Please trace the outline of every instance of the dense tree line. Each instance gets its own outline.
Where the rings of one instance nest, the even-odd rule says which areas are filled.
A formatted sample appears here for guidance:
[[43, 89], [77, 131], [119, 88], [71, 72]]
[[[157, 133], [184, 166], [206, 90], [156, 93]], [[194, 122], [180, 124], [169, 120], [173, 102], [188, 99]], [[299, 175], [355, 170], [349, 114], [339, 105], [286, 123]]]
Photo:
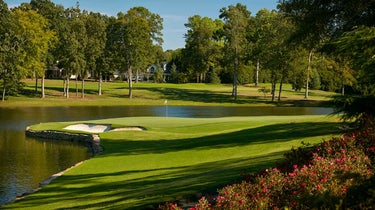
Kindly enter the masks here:
[[88, 75], [98, 80], [98, 94], [101, 95], [101, 85], [102, 79], [111, 75], [116, 70], [128, 80], [129, 86], [129, 97], [132, 98], [132, 73], [146, 70], [148, 65], [162, 59], [161, 47], [162, 41], [162, 20], [159, 15], [153, 13], [142, 7], [131, 8], [127, 13], [118, 13], [117, 17], [109, 17], [96, 12], [81, 11], [78, 2], [75, 7], [67, 8], [55, 4], [49, 0], [32, 0], [28, 3], [22, 3], [19, 7], [10, 9], [7, 7], [6, 3], [0, 0], [0, 8], [1, 12], [0, 21], [0, 66], [2, 90], [2, 101], [6, 94], [16, 94], [22, 87], [21, 78], [36, 78], [36, 91], [38, 91], [38, 78], [42, 78], [42, 97], [44, 97], [44, 86], [45, 70], [52, 67], [62, 70], [62, 77], [64, 81], [64, 96], [69, 98], [70, 78], [76, 78], [76, 92], [78, 96], [78, 78], [81, 82], [81, 97], [84, 98], [84, 83]]
[[279, 5], [279, 10], [291, 18], [297, 27], [291, 38], [291, 42], [304, 44], [310, 52], [315, 54], [319, 53], [321, 57], [323, 70], [321, 74], [326, 74], [330, 79], [322, 78], [322, 84], [328, 89], [336, 79], [341, 83], [341, 91], [344, 95], [346, 86], [350, 88], [354, 94], [347, 97], [337, 98], [336, 103], [339, 111], [344, 111], [346, 118], [359, 117], [364, 113], [373, 118], [375, 99], [375, 76], [374, 72], [375, 62], [375, 0], [344, 0], [322, 1], [282, 0]]
[[[309, 18], [304, 22], [298, 19], [303, 13], [294, 11], [295, 7], [288, 4], [287, 0], [279, 3], [279, 11], [271, 11], [263, 9], [252, 15], [243, 4], [239, 4], [220, 9], [219, 18], [215, 20], [197, 15], [190, 17], [185, 25], [189, 29], [185, 35], [186, 41], [185, 48], [168, 52], [169, 66], [177, 69], [177, 76], [171, 77], [173, 82], [214, 82], [233, 83], [233, 98], [237, 96], [236, 85], [252, 83], [256, 86], [262, 83], [271, 83], [272, 100], [280, 100], [284, 83], [291, 83], [295, 91], [305, 91], [305, 98], [309, 98], [309, 88], [340, 92], [344, 95], [346, 92], [353, 93], [358, 93], [358, 86], [363, 82], [356, 75], [355, 67], [350, 62], [348, 57], [344, 57], [339, 53], [325, 50], [334, 37], [338, 36], [338, 31], [328, 30], [327, 24], [333, 23], [320, 23], [322, 29], [310, 30]], [[320, 8], [316, 5], [310, 8]]]
[[[43, 81], [46, 69], [54, 66], [63, 70], [64, 86], [64, 96], [69, 97], [70, 76], [76, 75], [76, 94], [78, 95], [78, 77], [81, 82], [81, 96], [84, 97], [84, 81], [90, 75], [98, 81], [98, 92], [100, 96], [102, 80], [111, 77], [116, 70], [129, 83], [129, 97], [132, 98], [132, 79], [138, 80], [140, 74], [152, 76], [155, 82], [184, 83], [188, 82], [233, 83], [232, 97], [237, 98], [237, 85], [253, 83], [256, 87], [263, 83], [271, 83], [272, 100], [280, 100], [284, 83], [291, 83], [295, 91], [305, 91], [305, 99], [309, 97], [309, 88], [350, 93], [358, 93], [364, 95], [375, 95], [374, 52], [374, 1], [350, 1], [336, 0], [328, 2], [291, 0], [279, 1], [278, 10], [270, 11], [264, 8], [254, 15], [242, 4], [231, 5], [218, 11], [218, 20], [196, 15], [189, 17], [185, 26], [188, 30], [185, 34], [186, 46], [181, 49], [162, 51], [162, 18], [143, 7], [132, 8], [125, 13], [121, 12], [115, 17], [109, 17], [95, 12], [81, 11], [78, 5], [67, 9], [48, 0], [33, 0], [10, 10], [4, 2], [0, 0], [0, 69], [3, 101], [6, 93], [10, 94], [17, 93], [22, 87], [21, 79], [31, 77], [36, 79], [36, 91], [38, 91], [38, 78], [42, 79], [41, 94], [44, 98]], [[153, 64], [156, 68], [152, 75], [145, 71]]]

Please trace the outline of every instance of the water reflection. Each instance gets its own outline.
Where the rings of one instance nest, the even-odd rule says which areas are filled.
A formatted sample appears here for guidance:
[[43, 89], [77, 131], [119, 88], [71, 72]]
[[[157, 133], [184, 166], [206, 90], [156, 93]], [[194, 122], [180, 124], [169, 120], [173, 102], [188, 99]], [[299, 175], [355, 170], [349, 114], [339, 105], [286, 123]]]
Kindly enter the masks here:
[[13, 130], [0, 130], [0, 152], [1, 156], [0, 167], [0, 204], [3, 204], [26, 192], [31, 192], [36, 188], [42, 180], [55, 173], [71, 166], [78, 162], [86, 159], [90, 157], [90, 155], [85, 147], [70, 142], [47, 140], [38, 140], [30, 138], [26, 138], [24, 132]]
[[214, 117], [237, 116], [289, 115], [311, 115], [330, 114], [333, 110], [330, 108], [306, 107], [302, 108], [296, 107], [213, 107], [153, 106], [120, 106], [116, 107], [42, 107], [20, 108], [0, 108], [0, 206], [12, 200], [18, 195], [29, 192], [38, 187], [39, 183], [53, 174], [65, 169], [82, 160], [86, 159], [91, 155], [87, 153], [87, 148], [81, 146], [70, 142], [47, 140], [39, 140], [25, 137], [24, 133], [26, 126], [42, 122], [67, 121], [74, 121], [121, 117], [148, 116], [191, 117]]

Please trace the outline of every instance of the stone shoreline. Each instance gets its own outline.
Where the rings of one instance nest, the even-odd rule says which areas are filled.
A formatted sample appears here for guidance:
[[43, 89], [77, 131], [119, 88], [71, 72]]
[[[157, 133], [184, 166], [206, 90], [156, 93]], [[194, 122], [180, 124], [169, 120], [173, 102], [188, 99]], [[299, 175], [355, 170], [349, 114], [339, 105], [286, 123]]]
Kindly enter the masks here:
[[[75, 142], [82, 144], [88, 147], [89, 151], [93, 153], [93, 156], [103, 151], [103, 147], [100, 144], [100, 138], [98, 134], [92, 133], [94, 134], [76, 133], [66, 132], [62, 131], [50, 130], [41, 130], [39, 131], [33, 130], [29, 127], [26, 127], [25, 135], [30, 137], [37, 138], [48, 139], [68, 141]], [[77, 167], [87, 160], [82, 160], [84, 161], [79, 162], [72, 166], [51, 176], [45, 180], [39, 183], [39, 187], [35, 189], [31, 192], [27, 192], [21, 195], [16, 197], [12, 202], [23, 199], [27, 196], [40, 190], [45, 186], [52, 182], [52, 181], [71, 169]], [[110, 131], [137, 130], [146, 130], [145, 128], [138, 126], [129, 126], [131, 127], [118, 128]]]
[[[81, 143], [88, 147], [91, 153], [92, 152], [94, 156], [99, 153], [103, 151], [103, 149], [100, 144], [100, 138], [98, 134], [92, 134], [72, 133], [59, 131], [49, 130], [45, 130], [39, 131], [31, 130], [30, 127], [27, 127], [25, 132], [26, 136], [37, 138], [49, 139], [69, 141], [74, 142]], [[51, 183], [55, 179], [62, 175], [66, 172], [82, 164], [87, 160], [83, 160], [70, 167], [51, 176], [45, 180], [39, 183], [39, 187], [30, 192], [23, 193], [23, 194], [16, 197], [12, 202], [20, 200], [31, 194], [36, 192], [40, 190], [45, 186]]]
[[62, 140], [74, 142], [82, 143], [90, 149], [90, 150], [94, 155], [103, 151], [103, 149], [100, 144], [100, 138], [98, 134], [93, 134], [73, 133], [60, 131], [48, 130], [43, 130], [39, 131], [31, 130], [29, 126], [28, 128], [27, 126], [25, 134], [30, 137], [47, 139]]

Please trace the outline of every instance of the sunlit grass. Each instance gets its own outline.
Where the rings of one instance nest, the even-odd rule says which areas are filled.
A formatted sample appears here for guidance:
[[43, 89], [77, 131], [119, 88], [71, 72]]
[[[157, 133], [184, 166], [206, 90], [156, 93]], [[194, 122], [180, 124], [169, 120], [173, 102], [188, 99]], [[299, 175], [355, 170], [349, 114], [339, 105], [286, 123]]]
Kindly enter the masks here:
[[[20, 209], [140, 209], [154, 207], [163, 202], [178, 200], [187, 197], [195, 198], [196, 194], [202, 192], [214, 193], [216, 189], [226, 184], [240, 181], [242, 172], [253, 172], [263, 168], [273, 166], [275, 162], [282, 160], [282, 154], [294, 146], [300, 146], [302, 141], [309, 143], [316, 143], [329, 138], [333, 135], [337, 135], [338, 119], [334, 117], [318, 116], [268, 116], [264, 117], [235, 117], [202, 119], [153, 117], [121, 118], [89, 121], [90, 123], [113, 124], [117, 127], [126, 126], [139, 126], [146, 127], [147, 131], [130, 131], [108, 132], [100, 134], [105, 149], [103, 153], [66, 173], [41, 191], [6, 207]], [[33, 126], [32, 129], [53, 129], [60, 130], [68, 124], [82, 123], [82, 121], [65, 123], [45, 123]]]
[[0, 106], [102, 106], [125, 105], [163, 105], [166, 99], [169, 105], [215, 106], [219, 105], [224, 106], [272, 106], [276, 105], [293, 106], [318, 106], [329, 100], [335, 93], [316, 90], [311, 90], [309, 100], [304, 100], [304, 92], [299, 92], [293, 91], [291, 85], [286, 84], [283, 89], [281, 103], [272, 103], [270, 93], [265, 96], [257, 90], [262, 87], [270, 88], [271, 84], [260, 84], [258, 88], [251, 85], [238, 86], [238, 99], [235, 101], [231, 95], [233, 87], [229, 84], [198, 84], [194, 83], [184, 84], [170, 84], [164, 83], [160, 84], [154, 83], [137, 83], [133, 85], [133, 99], [128, 99], [128, 83], [119, 81], [111, 82], [104, 82], [102, 86], [102, 95], [98, 96], [98, 82], [90, 81], [85, 81], [85, 98], [81, 99], [81, 82], [77, 81], [78, 93], [77, 95], [75, 81], [70, 81], [70, 98], [68, 99], [63, 96], [63, 84], [62, 80], [46, 80], [45, 85], [46, 98], [41, 99], [39, 93], [35, 94], [35, 81], [29, 79], [24, 81], [26, 85], [24, 93], [17, 96], [11, 96], [4, 102], [0, 103]]

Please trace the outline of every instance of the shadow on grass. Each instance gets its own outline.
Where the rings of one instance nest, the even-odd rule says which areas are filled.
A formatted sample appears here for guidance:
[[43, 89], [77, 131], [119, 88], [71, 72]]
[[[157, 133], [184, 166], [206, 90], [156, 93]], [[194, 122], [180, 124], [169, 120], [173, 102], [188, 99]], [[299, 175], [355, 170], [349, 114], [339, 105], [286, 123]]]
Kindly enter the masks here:
[[[239, 181], [241, 171], [247, 166], [254, 171], [258, 168], [263, 168], [268, 166], [281, 157], [282, 153], [279, 152], [257, 157], [249, 158], [234, 158], [223, 161], [209, 162], [188, 166], [166, 168], [162, 168], [147, 170], [123, 171], [112, 173], [101, 173], [78, 175], [65, 175], [59, 178], [57, 182], [52, 184], [38, 193], [24, 199], [14, 208], [27, 209], [33, 207], [49, 205], [61, 207], [53, 209], [86, 209], [90, 208], [101, 209], [151, 209], [156, 208], [158, 204], [168, 201], [174, 201], [191, 195], [195, 195], [200, 192], [215, 193], [217, 188], [220, 188], [228, 184]], [[110, 182], [101, 182], [101, 179], [107, 179], [119, 177], [125, 177], [134, 173], [141, 174], [155, 172], [157, 174], [122, 181]], [[82, 185], [82, 183], [88, 183], [83, 186], [78, 188], [67, 186]], [[193, 196], [191, 199], [196, 202], [197, 197]], [[11, 210], [13, 206], [4, 206]]]
[[149, 153], [158, 153], [177, 152], [183, 150], [197, 149], [201, 150], [239, 146], [243, 146], [253, 144], [266, 144], [276, 142], [284, 142], [300, 138], [305, 138], [317, 136], [338, 134], [340, 122], [306, 122], [304, 123], [299, 123], [277, 124], [269, 125], [227, 133], [190, 139], [162, 140], [138, 140], [134, 141], [130, 140], [120, 141], [115, 140], [103, 139], [103, 143], [106, 150], [106, 155], [118, 155], [129, 154], [133, 155]]
[[[9, 209], [27, 209], [42, 206], [46, 208], [62, 209], [153, 209], [160, 203], [176, 201], [189, 196], [195, 203], [198, 198], [197, 193], [215, 193], [216, 189], [220, 188], [228, 184], [239, 182], [243, 171], [254, 172], [259, 169], [273, 166], [275, 162], [280, 160], [286, 151], [278, 151], [256, 156], [250, 154], [246, 157], [229, 157], [224, 160], [214, 161], [203, 161], [199, 163], [174, 167], [155, 166], [141, 170], [130, 170], [113, 168], [113, 172], [107, 173], [98, 171], [92, 174], [64, 175], [41, 191], [28, 197], [14, 205], [4, 206]], [[173, 140], [134, 141], [123, 139], [117, 140], [102, 139], [106, 150], [104, 154], [96, 157], [96, 159], [126, 155], [157, 154], [187, 150], [207, 150], [213, 148], [221, 148], [243, 146], [251, 144], [265, 144], [293, 140], [298, 138], [324, 135], [337, 134], [338, 123], [322, 122], [315, 123], [295, 123], [270, 125], [228, 133], [197, 138]], [[132, 163], [115, 163], [123, 164], [131, 166]]]
[[308, 107], [319, 107], [317, 106], [329, 107], [333, 105], [329, 101], [321, 100], [287, 100], [275, 101], [271, 101], [271, 97], [265, 98], [262, 96], [243, 96], [239, 95], [237, 100], [234, 99], [229, 92], [217, 92], [205, 90], [186, 89], [178, 88], [165, 88], [143, 87], [139, 87], [136, 89], [142, 90], [146, 90], [159, 93], [163, 95], [164, 99], [173, 100], [190, 101], [194, 102], [213, 103], [232, 103], [241, 105], [242, 104], [257, 104], [261, 103], [282, 106]]
[[159, 93], [163, 95], [164, 99], [173, 100], [190, 101], [194, 102], [215, 103], [227, 103], [244, 104], [264, 102], [264, 101], [260, 99], [262, 97], [240, 97], [236, 100], [234, 100], [230, 93], [226, 92], [217, 92], [205, 90], [186, 89], [178, 88], [164, 88], [144, 87], [140, 87], [139, 90], [146, 90]]

